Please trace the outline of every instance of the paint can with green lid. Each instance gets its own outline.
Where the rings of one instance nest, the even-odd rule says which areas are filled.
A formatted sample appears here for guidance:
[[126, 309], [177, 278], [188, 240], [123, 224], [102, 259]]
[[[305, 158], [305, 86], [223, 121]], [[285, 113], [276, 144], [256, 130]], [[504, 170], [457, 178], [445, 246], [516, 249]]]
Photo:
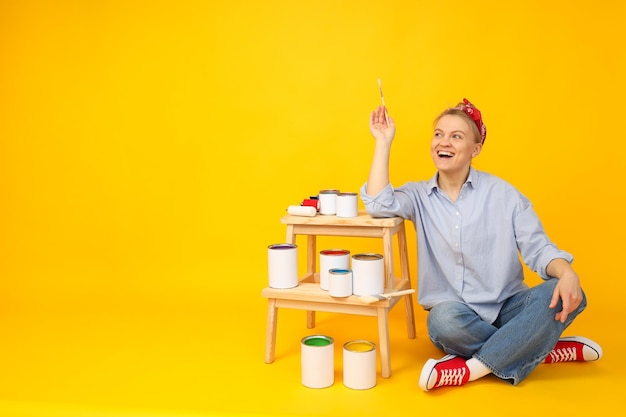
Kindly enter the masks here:
[[302, 370], [301, 381], [304, 386], [311, 388], [325, 388], [334, 384], [334, 341], [332, 337], [321, 335], [312, 335], [301, 338], [301, 366]]

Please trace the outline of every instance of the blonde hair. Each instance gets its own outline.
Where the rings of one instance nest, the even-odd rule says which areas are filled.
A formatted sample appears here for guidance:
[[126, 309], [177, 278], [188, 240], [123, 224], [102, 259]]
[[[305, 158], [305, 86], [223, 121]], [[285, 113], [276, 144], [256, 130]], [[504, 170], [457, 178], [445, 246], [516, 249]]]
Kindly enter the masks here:
[[440, 114], [436, 117], [433, 123], [433, 128], [435, 127], [442, 117], [449, 115], [458, 116], [464, 119], [468, 124], [474, 136], [475, 143], [482, 143], [483, 141], [481, 134], [476, 123], [465, 111], [465, 105], [462, 101], [454, 107], [449, 108], [445, 110]]

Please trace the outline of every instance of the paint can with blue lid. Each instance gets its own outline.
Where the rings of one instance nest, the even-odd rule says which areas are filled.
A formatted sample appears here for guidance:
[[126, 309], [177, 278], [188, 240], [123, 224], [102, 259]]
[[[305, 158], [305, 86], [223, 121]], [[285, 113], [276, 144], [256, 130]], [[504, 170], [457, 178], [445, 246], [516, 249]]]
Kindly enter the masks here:
[[352, 271], [349, 269], [334, 268], [329, 270], [329, 295], [333, 297], [347, 297], [352, 295]]

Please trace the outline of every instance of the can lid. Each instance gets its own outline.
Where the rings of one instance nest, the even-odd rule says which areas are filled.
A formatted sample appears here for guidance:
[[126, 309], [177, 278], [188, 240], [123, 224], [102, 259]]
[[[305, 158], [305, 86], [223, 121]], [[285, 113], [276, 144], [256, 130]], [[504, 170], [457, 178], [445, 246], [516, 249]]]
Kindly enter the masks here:
[[355, 340], [347, 342], [343, 345], [344, 349], [349, 351], [356, 352], [368, 352], [376, 349], [376, 345], [372, 342], [367, 340]]
[[288, 249], [292, 249], [297, 248], [297, 245], [296, 244], [286, 243], [281, 243], [279, 244], [273, 244], [268, 246], [268, 249], [281, 250]]
[[328, 270], [329, 274], [338, 275], [343, 275], [348, 274], [352, 272], [350, 269], [337, 268], [333, 268]]
[[322, 255], [349, 255], [350, 253], [350, 251], [345, 249], [327, 249], [320, 251], [321, 256]]
[[366, 261], [373, 260], [379, 260], [383, 258], [383, 255], [372, 253], [360, 253], [362, 254], [357, 254], [353, 255], [353, 259], [358, 260], [362, 260]]
[[312, 336], [307, 336], [301, 339], [301, 343], [308, 346], [319, 347], [328, 346], [334, 342], [332, 337], [323, 335], [310, 335]]
[[355, 192], [341, 192], [337, 193], [337, 196], [357, 196], [357, 193]]
[[340, 193], [340, 191], [336, 189], [324, 189], [326, 190], [322, 190], [318, 193], [323, 194], [336, 194]]

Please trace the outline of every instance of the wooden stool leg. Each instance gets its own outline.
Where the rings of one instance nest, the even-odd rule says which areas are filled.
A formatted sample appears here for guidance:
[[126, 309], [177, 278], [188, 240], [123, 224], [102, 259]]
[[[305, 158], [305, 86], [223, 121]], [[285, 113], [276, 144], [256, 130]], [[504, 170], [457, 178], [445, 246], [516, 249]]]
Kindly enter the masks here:
[[381, 374], [383, 378], [389, 378], [391, 375], [391, 366], [389, 350], [388, 316], [388, 308], [380, 307], [377, 312], [379, 333], [379, 345], [381, 365]]
[[395, 274], [392, 236], [388, 228], [383, 231], [383, 245], [385, 277], [384, 288], [391, 290], [395, 290], [395, 281], [394, 276]]
[[[404, 224], [402, 224], [397, 233], [399, 252], [399, 256], [401, 268], [402, 278], [407, 279], [410, 287], [410, 276], [408, 255], [406, 235]], [[413, 301], [412, 296], [410, 294], [404, 297], [408, 338], [413, 339], [416, 337]]]
[[276, 331], [277, 327], [277, 318], [278, 310], [276, 307], [276, 300], [272, 298], [268, 300], [268, 309], [267, 326], [266, 335], [265, 358], [265, 363], [271, 363], [274, 361], [275, 355]]
[[[317, 252], [316, 247], [316, 235], [308, 235], [307, 238], [307, 275], [311, 275], [311, 276], [315, 273], [316, 269]], [[307, 311], [307, 320], [306, 324], [308, 329], [311, 329], [315, 327], [315, 311]]]
[[415, 339], [416, 335], [415, 324], [413, 304], [412, 294], [407, 294], [409, 295], [404, 296], [405, 310], [406, 314], [407, 328], [408, 339]]

